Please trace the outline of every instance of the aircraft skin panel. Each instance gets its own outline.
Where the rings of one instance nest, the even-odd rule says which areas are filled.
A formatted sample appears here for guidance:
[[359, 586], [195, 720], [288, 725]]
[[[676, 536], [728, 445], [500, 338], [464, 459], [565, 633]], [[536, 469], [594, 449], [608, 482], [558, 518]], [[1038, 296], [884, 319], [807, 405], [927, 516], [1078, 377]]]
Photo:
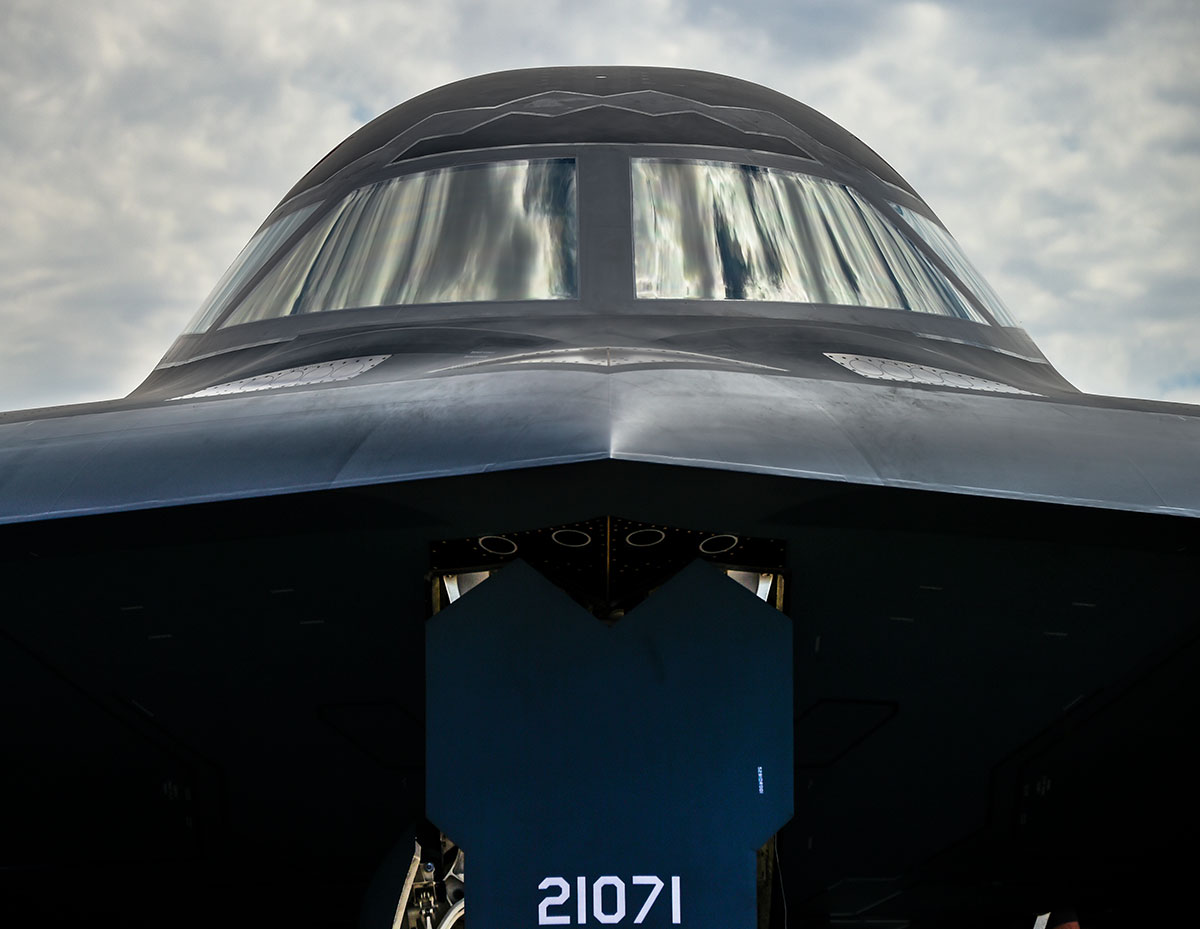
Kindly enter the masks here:
[[672, 370], [506, 371], [407, 381], [264, 392], [0, 426], [0, 521], [10, 522], [374, 484], [611, 458], [1193, 516], [1200, 515], [1200, 492], [1192, 466], [1200, 457], [1200, 420], [1166, 413], [1136, 412], [988, 393], [677, 368]]

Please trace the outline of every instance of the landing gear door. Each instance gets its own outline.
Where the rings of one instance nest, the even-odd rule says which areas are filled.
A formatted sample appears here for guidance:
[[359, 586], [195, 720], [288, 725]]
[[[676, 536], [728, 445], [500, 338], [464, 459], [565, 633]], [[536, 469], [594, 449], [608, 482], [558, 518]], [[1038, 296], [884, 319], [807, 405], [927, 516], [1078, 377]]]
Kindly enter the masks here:
[[477, 925], [494, 927], [601, 925], [753, 929], [756, 924], [756, 849], [789, 820], [793, 810], [791, 628], [789, 619], [711, 565], [693, 562], [616, 623], [602, 623], [525, 563], [516, 561], [433, 617], [427, 626], [427, 816], [464, 849], [467, 865], [466, 912]]

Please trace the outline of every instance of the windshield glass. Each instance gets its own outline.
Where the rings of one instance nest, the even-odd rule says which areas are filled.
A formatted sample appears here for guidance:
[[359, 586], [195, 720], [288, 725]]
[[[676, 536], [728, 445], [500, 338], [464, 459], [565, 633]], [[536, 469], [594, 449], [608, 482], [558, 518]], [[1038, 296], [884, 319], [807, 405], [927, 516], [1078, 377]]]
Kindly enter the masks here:
[[1002, 326], [1018, 326], [1010, 312], [982, 275], [972, 265], [958, 244], [948, 232], [937, 223], [914, 211], [892, 202], [892, 207], [915, 231], [977, 297]]
[[575, 162], [571, 159], [504, 162], [433, 170], [394, 178], [354, 191], [337, 204], [289, 250], [229, 315], [221, 327], [270, 318], [348, 308], [408, 304], [484, 301], [570, 299], [578, 297]]
[[186, 328], [185, 333], [205, 332], [226, 308], [229, 301], [263, 263], [314, 211], [317, 203], [297, 210], [262, 228], [253, 236], [218, 282]]
[[837, 182], [784, 170], [734, 163], [664, 159], [633, 160], [634, 249], [637, 296], [643, 299], [722, 299], [816, 303], [902, 309], [987, 322], [937, 269], [903, 235], [857, 192]]

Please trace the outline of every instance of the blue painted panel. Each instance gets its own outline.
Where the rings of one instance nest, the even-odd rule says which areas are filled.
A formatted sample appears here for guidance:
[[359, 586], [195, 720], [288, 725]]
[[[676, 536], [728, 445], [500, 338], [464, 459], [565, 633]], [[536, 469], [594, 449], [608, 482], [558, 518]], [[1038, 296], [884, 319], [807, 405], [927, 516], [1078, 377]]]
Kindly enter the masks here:
[[[613, 627], [601, 623], [525, 564], [518, 561], [430, 620], [427, 630], [427, 815], [467, 854], [467, 910], [472, 922], [493, 927], [537, 926], [540, 916], [565, 920], [551, 925], [580, 925], [579, 878], [584, 878], [584, 924], [599, 925], [595, 893], [599, 878], [619, 879], [624, 889], [625, 915], [613, 924], [633, 925], [659, 878], [664, 887], [640, 925], [670, 928], [676, 900], [680, 926], [753, 929], [756, 917], [755, 850], [789, 819], [793, 810], [791, 621], [707, 564], [692, 563]], [[611, 879], [599, 888], [600, 916], [616, 916], [621, 888]], [[559, 906], [541, 902], [569, 893]]]

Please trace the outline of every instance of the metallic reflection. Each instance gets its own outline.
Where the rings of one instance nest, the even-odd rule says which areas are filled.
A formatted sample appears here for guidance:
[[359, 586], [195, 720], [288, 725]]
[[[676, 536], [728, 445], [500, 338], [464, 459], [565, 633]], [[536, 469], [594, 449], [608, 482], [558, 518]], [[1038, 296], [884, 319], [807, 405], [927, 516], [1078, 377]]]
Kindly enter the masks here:
[[563, 349], [551, 349], [507, 355], [497, 355], [474, 361], [434, 369], [433, 373], [510, 365], [551, 365], [608, 368], [656, 364], [675, 364], [693, 366], [700, 364], [712, 364], [752, 370], [785, 371], [783, 368], [707, 354], [667, 349], [613, 346]]
[[258, 231], [242, 250], [229, 268], [220, 279], [184, 331], [188, 333], [205, 332], [226, 308], [229, 300], [264, 262], [312, 213], [318, 204], [312, 204], [287, 215]]
[[274, 371], [259, 375], [223, 383], [171, 399], [176, 400], [191, 399], [335, 382], [352, 379], [370, 370], [392, 356], [382, 355], [340, 359]]
[[969, 287], [1002, 326], [1014, 326], [1018, 325], [1007, 308], [982, 275], [975, 269], [952, 236], [939, 225], [921, 214], [892, 202], [892, 207], [920, 236], [959, 278], [965, 285]]
[[635, 270], [638, 298], [766, 300], [906, 309], [986, 322], [939, 271], [860, 195], [842, 184], [803, 174], [743, 164], [659, 159], [633, 160], [633, 198]]
[[1042, 396], [1001, 382], [976, 376], [934, 367], [878, 357], [826, 352], [825, 356], [850, 371], [861, 376], [873, 379], [1020, 395]]
[[312, 228], [252, 291], [222, 326], [290, 315], [356, 307], [447, 302], [566, 299], [577, 297], [577, 230], [573, 159], [507, 162], [434, 170], [392, 179], [352, 192]]

